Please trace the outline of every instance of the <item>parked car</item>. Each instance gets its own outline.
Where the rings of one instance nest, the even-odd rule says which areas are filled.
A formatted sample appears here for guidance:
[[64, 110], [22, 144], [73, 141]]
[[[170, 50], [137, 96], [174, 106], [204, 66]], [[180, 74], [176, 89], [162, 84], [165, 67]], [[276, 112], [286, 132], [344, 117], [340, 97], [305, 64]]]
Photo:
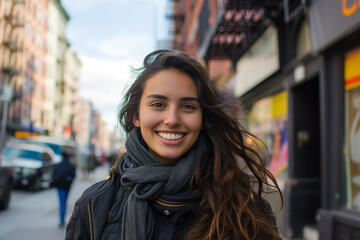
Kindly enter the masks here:
[[37, 137], [32, 137], [28, 139], [27, 140], [28, 143], [33, 144], [39, 145], [46, 146], [50, 147], [54, 152], [56, 156], [55, 156], [54, 160], [55, 164], [61, 162], [62, 160], [62, 152], [65, 147], [68, 148], [72, 149], [73, 156], [70, 157], [72, 157], [71, 162], [73, 162], [73, 164], [77, 164], [78, 153], [77, 150], [77, 146], [76, 142], [72, 140], [53, 137], [45, 136], [35, 136]]
[[45, 146], [41, 146], [33, 144], [16, 143], [16, 144], [8, 144], [1, 154], [2, 162], [3, 165], [12, 166], [10, 165], [14, 165], [15, 181], [16, 186], [20, 186], [36, 190], [49, 187], [52, 181], [53, 174], [53, 170], [55, 154], [51, 148]]
[[14, 181], [13, 171], [13, 167], [9, 166], [2, 166], [1, 164], [0, 169], [0, 210], [3, 210], [8, 208], [10, 202], [11, 192], [13, 187]]

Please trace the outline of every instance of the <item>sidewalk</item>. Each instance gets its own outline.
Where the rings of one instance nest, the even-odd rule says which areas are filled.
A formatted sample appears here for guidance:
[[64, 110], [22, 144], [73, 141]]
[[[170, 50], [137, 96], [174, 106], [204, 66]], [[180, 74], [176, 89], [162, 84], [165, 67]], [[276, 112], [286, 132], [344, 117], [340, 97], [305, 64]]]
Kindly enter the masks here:
[[[65, 228], [59, 228], [59, 213], [57, 193], [55, 189], [48, 189], [34, 194], [31, 199], [22, 201], [21, 198], [21, 191], [18, 195], [10, 209], [6, 212], [6, 216], [2, 215], [3, 219], [6, 218], [6, 226], [0, 224], [0, 240], [17, 240], [21, 239], [34, 240], [64, 240], [65, 234]], [[100, 166], [95, 170], [91, 179], [83, 179], [82, 174], [78, 172], [69, 194], [68, 205], [66, 216], [67, 221], [70, 218], [76, 201], [81, 195], [84, 190], [96, 182], [105, 179], [108, 173], [108, 166]], [[28, 208], [25, 206], [32, 206]]]

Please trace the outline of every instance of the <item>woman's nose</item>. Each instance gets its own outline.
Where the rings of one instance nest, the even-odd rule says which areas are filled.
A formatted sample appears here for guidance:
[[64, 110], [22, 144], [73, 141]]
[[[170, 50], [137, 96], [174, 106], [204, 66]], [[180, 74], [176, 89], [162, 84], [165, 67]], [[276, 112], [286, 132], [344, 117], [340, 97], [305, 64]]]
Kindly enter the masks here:
[[179, 113], [177, 109], [169, 109], [166, 113], [166, 114], [165, 118], [164, 123], [168, 125], [177, 125], [181, 123], [180, 118]]

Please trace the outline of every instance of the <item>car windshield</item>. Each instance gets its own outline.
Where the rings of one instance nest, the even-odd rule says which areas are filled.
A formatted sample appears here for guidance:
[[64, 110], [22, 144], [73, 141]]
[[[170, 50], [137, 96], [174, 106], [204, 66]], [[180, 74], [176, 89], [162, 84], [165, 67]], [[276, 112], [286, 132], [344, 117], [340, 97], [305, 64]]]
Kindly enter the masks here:
[[38, 145], [47, 146], [51, 148], [54, 152], [57, 155], [61, 155], [61, 146], [57, 144], [54, 144], [46, 142], [39, 142], [34, 140], [30, 142]]
[[10, 159], [19, 158], [30, 159], [34, 160], [41, 161], [41, 153], [37, 151], [28, 150], [24, 149], [15, 148], [11, 147], [5, 148], [2, 154], [2, 157], [5, 157]]

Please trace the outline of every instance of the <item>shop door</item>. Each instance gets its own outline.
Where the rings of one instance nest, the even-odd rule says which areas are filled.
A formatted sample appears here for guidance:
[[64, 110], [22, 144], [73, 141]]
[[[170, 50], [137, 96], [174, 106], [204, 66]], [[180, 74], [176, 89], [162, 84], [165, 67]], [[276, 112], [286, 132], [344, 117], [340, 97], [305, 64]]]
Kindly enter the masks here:
[[291, 146], [289, 150], [290, 161], [289, 166], [289, 178], [286, 184], [284, 193], [285, 201], [284, 215], [285, 235], [290, 238], [302, 237], [304, 226], [315, 226], [316, 222], [315, 218], [317, 210], [320, 206], [320, 120], [319, 97], [319, 83], [318, 76], [297, 86], [291, 89], [291, 95], [289, 105], [292, 116], [292, 122], [289, 134], [289, 142]]

